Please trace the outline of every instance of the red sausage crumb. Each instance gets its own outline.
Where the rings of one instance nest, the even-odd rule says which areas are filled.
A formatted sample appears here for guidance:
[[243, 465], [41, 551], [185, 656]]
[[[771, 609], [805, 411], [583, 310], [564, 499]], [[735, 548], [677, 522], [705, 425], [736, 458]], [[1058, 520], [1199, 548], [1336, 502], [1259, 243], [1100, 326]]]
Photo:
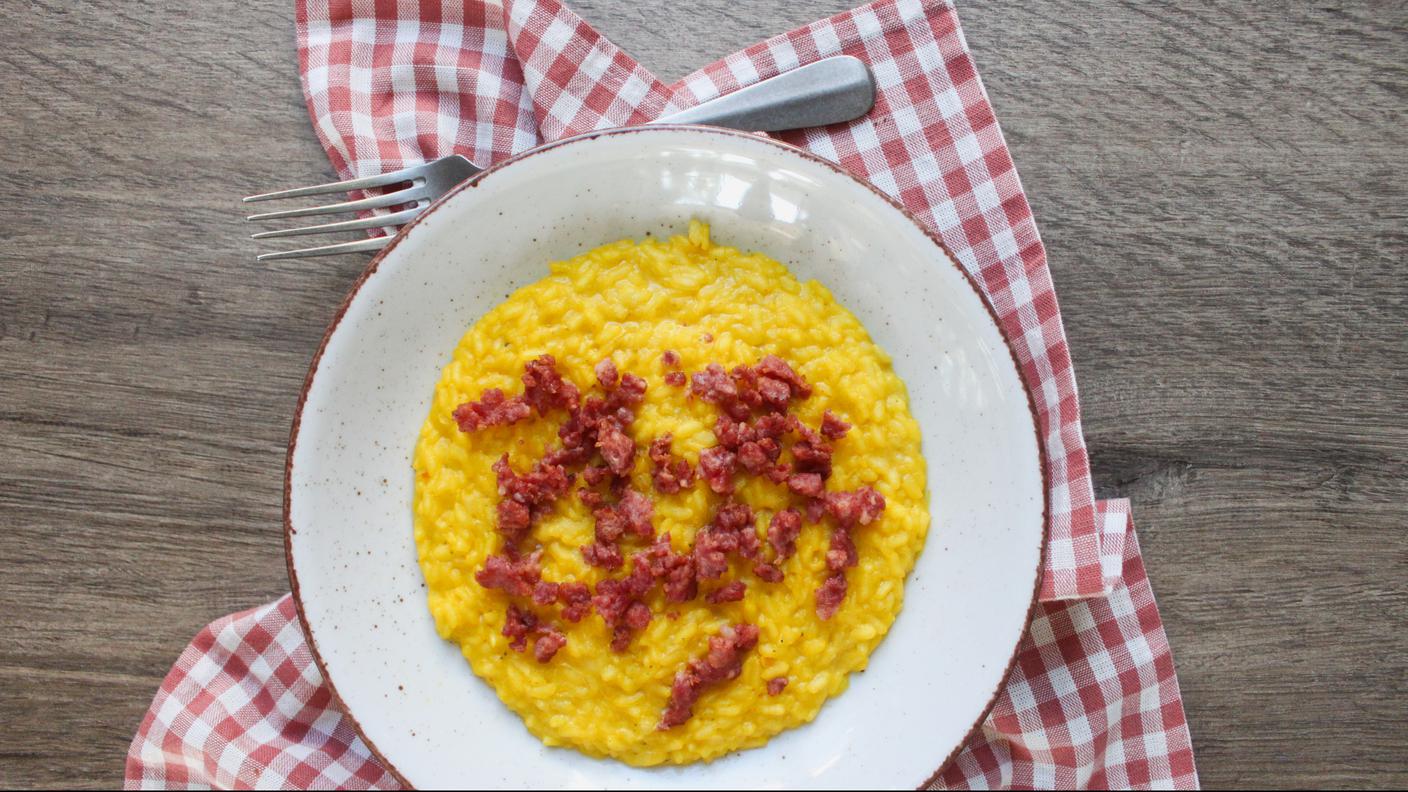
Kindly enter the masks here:
[[508, 461], [508, 455], [504, 454], [493, 465], [497, 480], [498, 492], [502, 495], [532, 507], [541, 506], [565, 494], [570, 486], [572, 480], [561, 466], [538, 462], [528, 473], [521, 475], [514, 472]]
[[794, 471], [805, 473], [814, 473], [820, 476], [822, 480], [829, 478], [832, 470], [832, 449], [829, 444], [814, 444], [804, 440], [800, 440], [791, 447]]
[[766, 582], [775, 583], [781, 582], [784, 578], [784, 574], [778, 567], [773, 564], [762, 562], [758, 562], [754, 567], [754, 574], [758, 577]]
[[576, 386], [562, 378], [556, 369], [556, 362], [552, 355], [545, 354], [527, 363], [522, 377], [525, 387], [523, 399], [541, 415], [546, 415], [552, 408], [560, 408], [574, 412], [579, 406], [580, 393]]
[[504, 454], [492, 466], [496, 474], [499, 494], [505, 498], [497, 506], [498, 528], [509, 547], [514, 547], [525, 537], [533, 521], [541, 517], [551, 508], [551, 503], [569, 491], [572, 479], [563, 467], [540, 461], [526, 474], [518, 475], [509, 464], [508, 455]]
[[699, 464], [699, 469], [701, 476], [713, 491], [720, 494], [726, 494], [732, 492], [733, 486], [732, 478], [736, 462], [736, 455], [725, 448], [716, 446], [704, 450], [700, 453]]
[[692, 394], [709, 403], [719, 404], [737, 397], [738, 391], [733, 380], [723, 368], [718, 363], [710, 363], [703, 371], [697, 372], [693, 375], [691, 388]]
[[778, 441], [790, 428], [790, 423], [787, 416], [782, 414], [765, 414], [757, 418], [753, 424], [754, 430], [758, 438], [767, 438]]
[[626, 523], [624, 518], [614, 505], [606, 505], [594, 510], [593, 514], [595, 521], [595, 536], [598, 543], [605, 544], [614, 544], [620, 540], [626, 531]]
[[675, 494], [693, 485], [695, 478], [695, 471], [688, 461], [673, 454], [671, 448], [673, 438], [669, 432], [657, 438], [651, 443], [648, 453], [653, 465], [653, 479], [655, 487], [658, 491], [667, 494]]
[[597, 363], [594, 369], [594, 373], [598, 382], [603, 389], [610, 390], [615, 389], [619, 383], [620, 377], [618, 370], [612, 359], [608, 357]]
[[507, 608], [505, 623], [502, 633], [510, 639], [509, 646], [515, 651], [521, 652], [525, 650], [531, 637], [534, 644], [534, 655], [538, 662], [547, 663], [567, 642], [566, 636], [555, 626], [541, 624], [534, 613], [520, 608], [511, 602]]
[[811, 386], [783, 359], [775, 355], [766, 355], [754, 368], [761, 375], [782, 381], [788, 385], [793, 395], [799, 399], [807, 399], [812, 393]]
[[846, 595], [847, 583], [844, 574], [840, 572], [833, 572], [815, 592], [816, 602], [816, 613], [821, 620], [829, 620], [839, 609]]
[[589, 587], [582, 583], [563, 583], [558, 586], [557, 593], [559, 602], [563, 605], [562, 616], [569, 621], [574, 623], [578, 622], [591, 611], [591, 595]]
[[534, 587], [532, 594], [532, 599], [535, 604], [542, 606], [547, 606], [556, 603], [559, 597], [559, 585], [548, 581], [539, 581]]
[[649, 608], [645, 603], [637, 601], [632, 603], [628, 608], [625, 615], [625, 623], [633, 630], [638, 631], [644, 629], [648, 625], [652, 618], [652, 614]]
[[590, 565], [607, 569], [619, 569], [623, 563], [623, 558], [619, 547], [614, 544], [605, 544], [597, 542], [592, 544], [582, 546], [581, 551], [584, 560]]
[[843, 438], [852, 426], [852, 424], [846, 422], [836, 416], [828, 409], [824, 411], [820, 430], [821, 434], [828, 439], [834, 441]]
[[531, 527], [531, 513], [529, 508], [523, 504], [513, 500], [506, 499], [499, 502], [496, 508], [497, 520], [497, 530], [505, 539], [510, 546], [516, 546], [527, 534]]
[[596, 520], [596, 538], [603, 543], [614, 543], [627, 533], [643, 538], [653, 538], [653, 528], [651, 524], [653, 513], [653, 503], [633, 490], [626, 490], [621, 499], [615, 504], [596, 509], [593, 513]]
[[743, 365], [733, 367], [730, 373], [738, 394], [735, 400], [730, 403], [723, 403], [719, 405], [738, 420], [747, 420], [750, 410], [764, 407], [762, 395], [758, 392], [759, 380], [757, 372], [751, 367]]
[[676, 387], [682, 387], [686, 385], [687, 381], [686, 375], [680, 371], [670, 371], [664, 375], [664, 381], [669, 385]]
[[607, 504], [604, 495], [598, 492], [584, 488], [578, 488], [577, 494], [581, 502], [590, 509], [595, 510]]
[[822, 478], [818, 473], [794, 473], [787, 479], [787, 486], [793, 492], [800, 495], [814, 498], [821, 497], [825, 491]]
[[757, 391], [761, 404], [777, 411], [785, 410], [792, 396], [792, 390], [786, 382], [772, 377], [764, 376], [758, 378]]
[[730, 532], [737, 536], [737, 550], [742, 557], [752, 559], [757, 557], [762, 547], [756, 531], [756, 517], [751, 507], [745, 503], [729, 502], [719, 509], [714, 521], [716, 530]]
[[632, 556], [632, 572], [624, 578], [603, 580], [598, 583], [591, 603], [605, 623], [613, 629], [612, 650], [620, 653], [628, 648], [634, 634], [644, 629], [652, 619], [652, 611], [641, 599], [649, 593], [669, 565], [667, 561], [673, 558], [668, 536], [663, 536], [654, 545]]
[[783, 676], [769, 679], [766, 684], [767, 693], [771, 696], [778, 696], [787, 686], [789, 681], [787, 677]]
[[775, 513], [769, 523], [767, 534], [769, 542], [778, 561], [785, 560], [795, 554], [796, 548], [795, 544], [800, 534], [802, 526], [802, 516], [796, 509], [784, 509]]
[[629, 604], [625, 612], [623, 621], [614, 628], [613, 637], [611, 648], [617, 652], [623, 652], [628, 648], [634, 633], [642, 630], [648, 625], [652, 618], [652, 613], [648, 606], [642, 602], [636, 601]]
[[531, 407], [522, 397], [506, 398], [502, 390], [495, 388], [484, 390], [479, 401], [460, 404], [453, 412], [453, 417], [462, 432], [468, 433], [493, 426], [508, 425], [527, 418], [531, 413]]
[[654, 537], [654, 530], [651, 522], [654, 514], [654, 502], [633, 489], [626, 489], [616, 505], [616, 511], [620, 514], [627, 532], [642, 539], [650, 539]]
[[756, 559], [761, 549], [755, 526], [755, 516], [750, 506], [730, 501], [718, 510], [713, 521], [696, 536], [693, 554], [697, 577], [704, 579], [718, 579], [728, 570], [728, 554], [735, 553], [744, 558]]
[[611, 472], [618, 476], [626, 476], [631, 472], [636, 450], [634, 440], [624, 432], [613, 422], [603, 422], [598, 431], [596, 445]]
[[668, 532], [659, 536], [653, 544], [632, 556], [634, 576], [637, 570], [645, 570], [637, 586], [647, 587], [645, 575], [652, 581], [659, 581], [663, 583], [666, 600], [670, 602], [683, 602], [694, 598], [697, 593], [693, 557], [689, 554], [678, 554], [673, 551]]
[[872, 487], [868, 486], [849, 491], [827, 492], [824, 498], [825, 509], [838, 523], [849, 528], [859, 525], [866, 525], [878, 518], [885, 508], [885, 498]]
[[588, 491], [581, 492], [584, 503], [595, 505], [593, 509], [595, 542], [582, 548], [583, 557], [589, 564], [610, 569], [620, 568], [623, 558], [617, 543], [628, 533], [643, 539], [650, 539], [654, 537], [653, 519], [654, 503], [636, 490], [624, 489], [618, 502], [611, 504], [606, 504], [599, 494]]
[[666, 567], [663, 579], [663, 584], [666, 600], [670, 602], [683, 602], [693, 599], [697, 594], [697, 576], [694, 557], [688, 554], [682, 555], [677, 554], [672, 556]]
[[712, 604], [741, 601], [746, 593], [746, 584], [741, 581], [734, 580], [711, 592], [706, 597], [706, 601]]
[[750, 473], [756, 475], [765, 475], [773, 468], [773, 463], [780, 454], [781, 448], [774, 440], [764, 438], [756, 442], [747, 442], [741, 445], [737, 453], [737, 460], [740, 466]]
[[647, 389], [647, 384], [644, 379], [634, 374], [628, 373], [622, 375], [620, 383], [613, 393], [614, 400], [613, 404], [618, 406], [639, 404], [643, 400], [644, 394]]
[[555, 655], [567, 642], [566, 636], [555, 626], [539, 627], [537, 638], [534, 645], [534, 657], [540, 663], [548, 663]]
[[627, 431], [634, 418], [634, 407], [643, 400], [647, 385], [642, 378], [632, 374], [620, 375], [610, 358], [597, 365], [598, 378], [607, 393], [606, 398], [592, 397], [582, 400], [579, 407], [573, 407], [568, 418], [557, 430], [562, 446], [545, 454], [544, 463], [563, 466], [585, 464], [591, 460], [594, 452], [600, 451], [609, 471], [616, 476], [628, 475], [635, 455], [635, 446]]
[[614, 474], [609, 467], [601, 465], [589, 465], [582, 470], [582, 478], [585, 484], [590, 487], [598, 486]]
[[706, 530], [696, 537], [693, 550], [694, 565], [697, 577], [705, 579], [717, 579], [728, 571], [728, 554], [736, 548], [736, 538], [728, 534]]
[[665, 350], [661, 356], [661, 361], [664, 366], [671, 368], [678, 368], [681, 364], [681, 359], [678, 353], [673, 350]]
[[505, 625], [501, 633], [510, 639], [509, 646], [516, 651], [523, 651], [526, 647], [528, 638], [537, 626], [537, 617], [531, 612], [520, 609], [516, 604], [510, 603], [507, 609]]
[[[642, 604], [635, 601], [629, 587], [622, 580], [606, 579], [598, 583], [595, 594], [592, 599], [593, 606], [606, 624], [613, 629], [612, 649], [618, 652], [623, 651], [628, 647], [631, 636], [631, 630], [627, 623], [627, 614], [633, 605]], [[649, 616], [649, 611], [646, 607], [645, 616]]]
[[844, 526], [836, 526], [831, 535], [829, 548], [826, 554], [826, 567], [834, 573], [855, 566], [858, 562], [857, 550], [849, 530]]
[[735, 450], [747, 442], [755, 440], [757, 436], [756, 429], [747, 422], [735, 420], [727, 415], [720, 415], [715, 422], [714, 433], [719, 446], [729, 450]]
[[778, 463], [766, 469], [763, 473], [764, 477], [775, 484], [782, 484], [786, 483], [793, 473], [790, 464]]
[[706, 656], [689, 661], [688, 665], [676, 674], [672, 685], [670, 699], [657, 727], [660, 731], [667, 730], [686, 722], [692, 717], [694, 704], [707, 688], [738, 677], [746, 654], [757, 645], [759, 634], [758, 627], [748, 624], [725, 626], [717, 635], [710, 637]]
[[500, 590], [512, 596], [527, 597], [532, 595], [541, 578], [540, 558], [541, 549], [529, 555], [514, 557], [503, 555], [490, 555], [485, 561], [483, 568], [476, 572], [475, 579], [483, 588]]

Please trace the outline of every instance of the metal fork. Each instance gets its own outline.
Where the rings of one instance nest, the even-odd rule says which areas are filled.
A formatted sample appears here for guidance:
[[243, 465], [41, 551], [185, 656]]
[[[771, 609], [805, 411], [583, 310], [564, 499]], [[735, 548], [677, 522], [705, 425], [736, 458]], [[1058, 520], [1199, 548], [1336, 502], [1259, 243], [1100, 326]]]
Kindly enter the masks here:
[[[750, 131], [780, 131], [849, 121], [868, 113], [874, 102], [874, 87], [869, 69], [861, 60], [848, 56], [829, 57], [648, 123], [657, 124], [706, 124]], [[259, 221], [369, 210], [415, 204], [393, 213], [331, 223], [255, 233], [251, 238], [266, 239], [376, 228], [396, 229], [413, 219], [437, 198], [483, 169], [461, 155], [453, 155], [379, 175], [244, 197], [245, 203], [387, 187], [408, 183], [405, 188], [352, 201], [249, 215], [246, 220]], [[329, 245], [258, 255], [258, 261], [331, 255], [378, 250], [390, 242], [390, 235]]]

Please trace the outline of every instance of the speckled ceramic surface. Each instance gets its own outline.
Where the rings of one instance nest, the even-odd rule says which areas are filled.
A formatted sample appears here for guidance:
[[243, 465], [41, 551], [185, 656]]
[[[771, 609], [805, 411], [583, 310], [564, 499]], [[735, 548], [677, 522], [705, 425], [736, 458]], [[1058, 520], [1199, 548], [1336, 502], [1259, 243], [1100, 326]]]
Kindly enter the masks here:
[[[1011, 353], [977, 290], [942, 248], [901, 210], [869, 187], [813, 156], [760, 137], [703, 128], [656, 127], [605, 132], [557, 143], [489, 170], [437, 204], [381, 254], [355, 289], [314, 363], [290, 447], [286, 500], [288, 564], [301, 612], [325, 674], [371, 746], [398, 775], [417, 787], [915, 787], [928, 780], [983, 718], [1005, 677], [1034, 600], [1045, 530], [1043, 473], [1034, 418]], [[473, 673], [455, 646], [436, 637], [412, 538], [410, 457], [440, 370], [467, 326], [515, 288], [544, 276], [548, 260], [565, 258], [618, 238], [682, 232], [692, 217], [708, 221], [716, 242], [764, 252], [788, 265], [800, 279], [818, 278], [864, 322], [908, 386], [929, 469], [931, 526], [926, 546], [907, 584], [904, 610], [862, 674], [809, 725], [780, 735], [765, 746], [707, 764], [645, 770], [543, 746]]]

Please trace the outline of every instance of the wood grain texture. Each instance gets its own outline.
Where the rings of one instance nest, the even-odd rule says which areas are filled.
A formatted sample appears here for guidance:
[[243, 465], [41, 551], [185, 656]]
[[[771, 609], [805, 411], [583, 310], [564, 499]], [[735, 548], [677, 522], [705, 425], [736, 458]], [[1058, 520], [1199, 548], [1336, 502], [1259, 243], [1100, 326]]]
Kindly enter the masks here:
[[[1408, 143], [1408, 4], [1089, 3], [1073, 0], [962, 4], [960, 14], [1048, 246], [1082, 390], [1085, 424], [1099, 495], [1132, 497], [1148, 565], [1177, 661], [1202, 776], [1206, 786], [1401, 786], [1408, 783], [1408, 414], [1408, 184], [1403, 165]], [[331, 175], [310, 129], [297, 86], [290, 0], [118, 3], [13, 0], [0, 5], [0, 189], [0, 511], [0, 786], [114, 786], [137, 721], [179, 649], [211, 618], [272, 599], [286, 589], [279, 535], [282, 457], [295, 398], [322, 330], [365, 258], [258, 265], [235, 196]], [[836, 0], [579, 1], [582, 14], [667, 79], [766, 36], [846, 8]]]

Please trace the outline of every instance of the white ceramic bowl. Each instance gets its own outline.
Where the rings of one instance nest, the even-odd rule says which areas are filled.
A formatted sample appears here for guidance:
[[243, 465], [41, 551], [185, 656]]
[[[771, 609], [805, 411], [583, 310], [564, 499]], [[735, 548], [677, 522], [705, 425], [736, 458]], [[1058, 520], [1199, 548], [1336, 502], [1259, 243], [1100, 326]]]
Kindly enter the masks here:
[[[976, 287], [940, 244], [891, 201], [829, 162], [763, 137], [697, 127], [652, 127], [600, 132], [543, 147], [487, 170], [432, 207], [372, 262], [337, 315], [312, 366], [293, 428], [286, 477], [286, 545], [294, 594], [318, 664], [369, 745], [400, 778], [416, 787], [915, 787], [932, 777], [984, 718], [1005, 679], [1035, 600], [1045, 536], [1044, 468], [1032, 407], [1009, 348]], [[826, 705], [812, 724], [781, 734], [765, 746], [705, 764], [644, 770], [542, 745], [471, 670], [457, 647], [436, 637], [412, 538], [412, 451], [441, 369], [466, 327], [515, 289], [545, 275], [546, 264], [623, 237], [682, 232], [691, 217], [708, 221], [717, 242], [767, 252], [805, 279], [817, 278], [863, 321], [907, 384], [928, 465], [932, 523], [926, 546], [906, 586], [905, 607], [863, 674], [853, 675], [849, 690]]]

